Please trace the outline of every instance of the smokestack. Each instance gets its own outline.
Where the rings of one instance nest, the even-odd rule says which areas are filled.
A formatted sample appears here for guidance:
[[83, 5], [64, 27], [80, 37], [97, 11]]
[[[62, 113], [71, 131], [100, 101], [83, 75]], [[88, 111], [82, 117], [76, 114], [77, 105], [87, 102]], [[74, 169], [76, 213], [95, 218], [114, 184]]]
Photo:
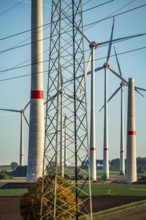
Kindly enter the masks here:
[[43, 41], [42, 42], [43, 36], [43, 29], [42, 24], [43, 26], [42, 5], [42, 0], [32, 0], [31, 3], [31, 59], [31, 91], [30, 114], [30, 124], [29, 137], [28, 160], [27, 176], [26, 178], [27, 182], [33, 182], [37, 180], [38, 178], [42, 176], [43, 168], [43, 163], [44, 141], [44, 108], [43, 104], [44, 100], [43, 83]]
[[132, 78], [129, 79], [128, 88], [128, 113], [127, 118], [128, 122], [127, 127], [127, 152], [126, 169], [126, 181], [131, 183], [137, 181], [137, 172], [136, 155], [136, 134], [135, 117], [135, 96], [134, 83], [134, 79]]

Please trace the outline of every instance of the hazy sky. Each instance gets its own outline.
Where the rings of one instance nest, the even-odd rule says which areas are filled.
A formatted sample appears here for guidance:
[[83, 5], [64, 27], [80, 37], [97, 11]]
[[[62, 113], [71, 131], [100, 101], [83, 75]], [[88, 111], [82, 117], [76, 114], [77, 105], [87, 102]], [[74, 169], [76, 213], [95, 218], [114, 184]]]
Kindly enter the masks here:
[[[20, 5], [18, 0], [0, 0], [0, 101], [0, 108], [22, 109], [26, 105], [30, 98], [30, 41], [30, 31], [14, 37], [4, 38], [30, 29], [30, 12], [31, 8], [30, 0], [24, 0]], [[122, 37], [142, 33], [146, 33], [146, 0], [115, 0], [100, 7], [94, 7], [109, 0], [83, 0], [83, 12], [84, 34], [92, 41], [101, 42], [109, 40], [112, 26], [112, 19], [105, 19], [106, 17], [115, 15], [120, 13], [140, 6], [145, 4], [145, 6], [121, 15], [115, 16], [115, 21], [114, 38]], [[118, 54], [125, 53], [118, 56], [124, 79], [135, 78], [135, 84], [140, 87], [146, 88], [146, 70], [145, 66], [146, 60], [146, 36], [118, 43], [114, 45]], [[19, 161], [20, 127], [20, 114], [0, 111], [0, 164], [9, 164], [13, 161]], [[109, 103], [109, 139], [110, 159], [119, 157], [120, 147], [120, 93]], [[97, 112], [103, 104], [103, 98], [104, 92], [103, 88], [104, 82], [104, 71], [96, 72], [96, 109], [97, 159], [102, 159], [103, 155], [102, 151], [103, 147], [103, 112], [99, 113]], [[136, 94], [136, 120], [137, 142], [137, 156], [146, 157], [146, 118], [145, 114], [146, 108], [146, 98], [142, 98], [139, 94]], [[96, 48], [96, 67], [103, 65], [107, 54], [107, 47]], [[119, 87], [120, 81], [109, 72], [109, 96]], [[51, 0], [44, 0], [44, 24], [50, 23], [51, 5]], [[24, 137], [25, 159], [25, 165], [27, 162], [28, 134], [28, 128], [24, 121]], [[127, 105], [127, 88], [125, 88], [125, 147], [126, 149]], [[44, 41], [44, 60], [48, 60], [49, 39]], [[87, 76], [87, 84], [88, 102], [90, 105], [90, 76]], [[115, 57], [111, 57], [110, 62], [111, 67], [117, 71], [118, 69], [115, 61]], [[44, 37], [49, 37], [50, 29], [50, 24], [44, 29]], [[89, 54], [89, 45], [85, 40], [85, 48], [87, 51], [85, 55], [87, 61]], [[46, 93], [47, 86], [47, 76], [44, 72], [44, 89]], [[10, 80], [11, 77], [29, 75], [21, 78]], [[9, 49], [23, 44], [27, 45], [16, 49]], [[48, 69], [48, 63], [44, 62], [44, 71]], [[29, 120], [29, 107], [26, 112], [26, 115]], [[86, 26], [88, 23], [96, 22], [94, 25]], [[135, 50], [140, 48], [142, 49], [127, 53], [123, 52]], [[23, 68], [14, 68], [20, 66], [29, 64]], [[93, 10], [85, 10], [93, 7]], [[114, 54], [113, 47], [111, 54]], [[103, 19], [105, 20], [98, 22]], [[3, 81], [5, 79], [9, 80]]]

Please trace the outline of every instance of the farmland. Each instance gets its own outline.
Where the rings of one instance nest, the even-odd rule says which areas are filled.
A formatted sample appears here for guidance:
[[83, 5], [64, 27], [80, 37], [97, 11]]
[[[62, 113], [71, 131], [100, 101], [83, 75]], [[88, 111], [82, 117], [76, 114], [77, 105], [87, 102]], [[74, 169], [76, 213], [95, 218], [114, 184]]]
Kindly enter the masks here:
[[[144, 184], [125, 184], [117, 183], [117, 184], [109, 182], [103, 182], [100, 181], [92, 183], [92, 194], [93, 208], [93, 212], [97, 214], [101, 212], [112, 208], [119, 207], [122, 205], [130, 204], [134, 202], [138, 202], [146, 200], [146, 185]], [[5, 219], [5, 220], [9, 219], [8, 213], [12, 215], [11, 218], [13, 220], [17, 219], [20, 220], [22, 219], [20, 215], [19, 206], [19, 202], [21, 195], [22, 195], [27, 192], [27, 188], [12, 188], [11, 186], [15, 185], [16, 183], [17, 187], [18, 187], [21, 182], [22, 186], [25, 182], [25, 179], [14, 178], [13, 180], [5, 180], [7, 181], [1, 180], [0, 183], [0, 206], [2, 210], [0, 210], [0, 219]], [[86, 184], [84, 190], [88, 190]], [[109, 219], [106, 216], [105, 219]]]

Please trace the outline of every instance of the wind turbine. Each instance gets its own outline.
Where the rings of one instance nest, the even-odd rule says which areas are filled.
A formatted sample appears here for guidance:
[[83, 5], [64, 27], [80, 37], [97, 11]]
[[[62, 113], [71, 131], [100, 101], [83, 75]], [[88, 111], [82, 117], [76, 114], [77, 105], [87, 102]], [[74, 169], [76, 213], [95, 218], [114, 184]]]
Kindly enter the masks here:
[[[125, 166], [124, 151], [124, 88], [126, 85], [126, 83], [122, 81], [121, 81], [120, 85], [117, 89], [108, 100], [108, 103], [121, 89], [121, 134], [120, 149], [120, 174], [123, 175], [125, 174]], [[120, 66], [116, 52], [115, 48], [114, 48], [116, 60], [120, 75], [122, 78], [122, 74]], [[104, 107], [105, 109], [105, 103], [104, 106], [98, 111], [100, 112]]]
[[104, 90], [104, 102], [105, 106], [104, 111], [104, 134], [103, 153], [104, 151], [103, 158], [103, 178], [105, 179], [109, 179], [109, 157], [108, 138], [108, 105], [107, 101], [108, 93], [108, 80], [107, 71], [109, 68], [109, 64], [108, 64], [111, 52], [112, 43], [113, 39], [114, 23], [114, 18], [113, 21], [112, 30], [111, 32], [110, 41], [108, 41], [109, 45], [106, 62], [103, 66], [95, 69], [94, 67], [94, 63], [93, 62], [95, 58], [94, 57], [93, 49], [96, 49], [98, 45], [94, 42], [93, 41], [90, 45], [91, 51], [91, 95], [91, 110], [90, 133], [90, 164], [91, 168], [90, 172], [91, 174], [91, 178], [94, 180], [96, 180], [96, 176], [95, 178], [96, 172], [96, 157], [95, 138], [95, 124], [94, 126], [95, 120], [95, 87], [94, 82], [95, 84], [94, 76], [94, 72], [104, 69], [105, 69], [105, 73]]
[[107, 72], [109, 68], [109, 60], [111, 52], [113, 36], [114, 26], [114, 20], [113, 18], [113, 23], [112, 27], [110, 40], [109, 45], [107, 56], [107, 59], [105, 65], [104, 63], [105, 74], [104, 91], [104, 106], [105, 104], [104, 113], [104, 133], [103, 150], [103, 179], [107, 180], [108, 178], [109, 180], [109, 148], [108, 131], [108, 101], [107, 103], [108, 95], [108, 74]]
[[29, 126], [28, 120], [27, 119], [25, 115], [25, 111], [28, 106], [30, 103], [30, 101], [29, 101], [26, 106], [22, 109], [21, 110], [11, 109], [0, 109], [0, 111], [7, 111], [16, 113], [20, 113], [20, 152], [19, 161], [19, 165], [22, 166], [24, 165], [24, 154], [23, 150], [24, 152], [23, 145], [23, 118], [24, 118], [28, 126]]
[[[124, 37], [113, 39], [114, 22], [114, 18], [113, 20], [113, 24], [112, 28], [111, 37], [110, 41], [108, 41], [102, 42], [97, 44], [95, 41], [90, 41], [78, 28], [78, 30], [89, 44], [90, 50], [91, 48], [90, 57], [87, 64], [90, 64], [91, 62], [91, 71], [85, 71], [85, 73], [84, 74], [77, 77], [76, 78], [76, 79], [80, 78], [84, 78], [82, 79], [85, 80], [87, 75], [91, 74], [91, 101], [90, 122], [90, 165], [89, 163], [90, 169], [90, 176], [92, 180], [96, 180], [96, 146], [95, 142], [96, 138], [95, 133], [95, 83], [94, 76], [95, 72], [100, 70], [104, 68], [109, 69], [110, 69], [110, 65], [109, 67], [108, 62], [110, 56], [112, 43], [130, 39], [142, 36], [146, 35], [144, 34], [146, 33]], [[95, 59], [95, 50], [96, 48], [107, 44], [111, 44], [109, 46], [107, 60], [106, 64], [104, 66], [96, 68], [94, 67]], [[73, 78], [68, 80], [63, 84], [70, 82], [74, 80]], [[115, 72], [112, 73], [121, 79], [118, 74]], [[105, 152], [106, 154], [107, 156], [107, 152]], [[106, 69], [105, 73], [107, 71]], [[107, 105], [106, 108], [107, 110]]]
[[[121, 89], [121, 123], [120, 140], [120, 173], [121, 175], [125, 175], [125, 166], [124, 151], [125, 153], [124, 144], [124, 88], [125, 86], [129, 86], [128, 82], [122, 77], [122, 73], [120, 65], [117, 54], [115, 49], [114, 47], [115, 55], [116, 59], [119, 72], [119, 75], [118, 77], [122, 80], [121, 81], [120, 85], [116, 90], [111, 96], [108, 100], [108, 103]], [[145, 89], [141, 88], [135, 86], [134, 89], [137, 92], [142, 96], [144, 97], [143, 94], [141, 94], [139, 90], [146, 91]], [[115, 73], [118, 74], [114, 70], [110, 69], [115, 75]], [[104, 104], [104, 106], [98, 111], [101, 111], [105, 106]]]

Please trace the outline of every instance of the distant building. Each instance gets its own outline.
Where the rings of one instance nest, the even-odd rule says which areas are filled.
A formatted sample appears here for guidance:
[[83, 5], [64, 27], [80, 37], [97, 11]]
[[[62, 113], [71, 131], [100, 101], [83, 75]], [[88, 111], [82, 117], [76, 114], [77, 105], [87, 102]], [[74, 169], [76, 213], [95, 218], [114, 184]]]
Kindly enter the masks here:
[[11, 165], [0, 165], [0, 172], [3, 171], [12, 171]]
[[115, 171], [119, 171], [120, 169], [120, 159], [118, 158], [111, 160], [110, 165], [110, 169]]
[[140, 169], [141, 168], [146, 171], [146, 157], [143, 158], [139, 157], [137, 159], [137, 169]]
[[[146, 171], [146, 157], [143, 158], [139, 157], [137, 159], [137, 170], [142, 169]], [[110, 169], [112, 170], [119, 171], [120, 167], [120, 159], [118, 158], [111, 160], [110, 165]], [[126, 163], [126, 158], [125, 161]]]
[[[103, 167], [103, 160], [96, 160], [96, 165], [97, 169], [102, 169]], [[82, 164], [82, 168], [87, 168], [88, 166], [88, 161], [84, 161]]]

